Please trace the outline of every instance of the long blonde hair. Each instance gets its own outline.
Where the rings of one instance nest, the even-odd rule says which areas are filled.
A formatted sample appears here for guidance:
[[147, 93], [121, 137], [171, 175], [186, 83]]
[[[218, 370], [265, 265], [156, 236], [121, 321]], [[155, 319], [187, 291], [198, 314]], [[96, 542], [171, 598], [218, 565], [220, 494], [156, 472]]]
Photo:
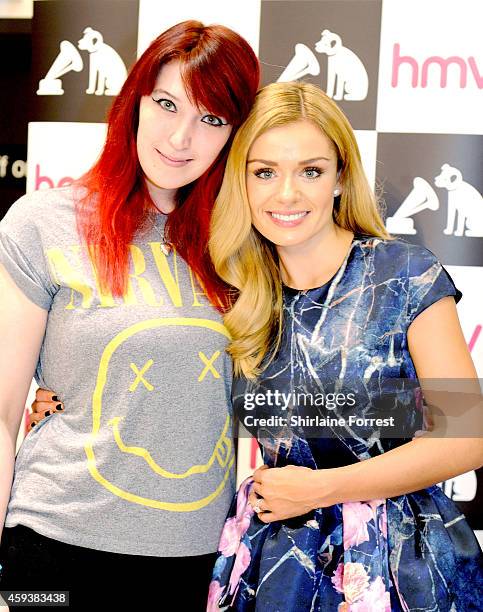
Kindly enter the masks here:
[[246, 186], [246, 166], [249, 150], [256, 139], [267, 130], [305, 119], [319, 127], [332, 143], [337, 154], [339, 177], [343, 190], [334, 205], [334, 223], [350, 231], [390, 239], [381, 216], [376, 198], [369, 186], [363, 170], [358, 146], [352, 129], [346, 117], [334, 102], [318, 87], [305, 83], [272, 83], [260, 90], [249, 116], [236, 135], [228, 158], [222, 186], [213, 210], [210, 229], [209, 252], [217, 273], [223, 280], [234, 288], [231, 308], [225, 313], [224, 322], [232, 338], [228, 351], [233, 358], [235, 374], [252, 378], [259, 374], [262, 361], [270, 350], [272, 359], [279, 345], [282, 327], [282, 287], [278, 257], [275, 247], [252, 226]]

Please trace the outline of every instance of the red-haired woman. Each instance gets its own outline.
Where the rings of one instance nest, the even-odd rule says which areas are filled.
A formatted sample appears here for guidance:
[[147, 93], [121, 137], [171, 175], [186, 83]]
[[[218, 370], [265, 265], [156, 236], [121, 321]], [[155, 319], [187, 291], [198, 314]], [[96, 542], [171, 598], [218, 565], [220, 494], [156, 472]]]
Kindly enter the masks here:
[[[234, 453], [229, 410], [231, 366], [224, 349], [229, 339], [220, 317], [226, 300], [225, 287], [215, 274], [206, 249], [211, 208], [221, 184], [227, 153], [237, 128], [247, 116], [259, 84], [259, 62], [247, 42], [230, 29], [190, 21], [176, 25], [158, 37], [135, 64], [109, 114], [107, 141], [97, 164], [75, 185], [25, 196], [13, 205], [0, 225], [1, 342], [0, 357], [0, 529], [5, 524], [0, 550], [1, 590], [69, 590], [71, 606], [87, 609], [89, 605], [163, 601], [167, 590], [178, 606], [192, 611], [204, 607], [215, 551], [234, 489]], [[15, 442], [33, 370], [41, 387], [55, 389], [61, 408], [33, 425], [14, 462]]]

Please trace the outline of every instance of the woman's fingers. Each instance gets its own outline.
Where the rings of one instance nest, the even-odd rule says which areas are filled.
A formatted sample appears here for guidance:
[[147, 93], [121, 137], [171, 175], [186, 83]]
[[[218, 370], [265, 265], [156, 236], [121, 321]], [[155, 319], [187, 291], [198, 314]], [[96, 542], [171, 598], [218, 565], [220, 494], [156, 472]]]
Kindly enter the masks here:
[[50, 411], [44, 411], [46, 412], [34, 413], [29, 414], [29, 425], [30, 425], [29, 429], [36, 425], [45, 418], [49, 416], [53, 413]]
[[45, 416], [44, 414], [34, 413], [30, 413], [28, 417], [29, 424], [29, 428], [31, 428], [32, 424], [36, 424], [42, 420]]
[[59, 399], [55, 392], [46, 389], [38, 388], [36, 391], [36, 401], [39, 402], [49, 402], [54, 401], [52, 402], [59, 403]]
[[255, 507], [258, 499], [257, 496], [252, 493], [250, 493], [249, 498], [249, 502], [253, 509]]
[[36, 413], [29, 413], [27, 423], [27, 427], [28, 431], [31, 431], [44, 417], [45, 416], [40, 416]]
[[253, 477], [255, 483], [261, 483], [262, 481], [263, 475], [263, 471], [269, 469], [268, 465], [265, 464], [261, 466], [254, 472]]
[[269, 511], [266, 502], [263, 498], [259, 497], [252, 492], [249, 496], [249, 502], [252, 507], [257, 513]]
[[52, 402], [38, 401], [34, 401], [31, 406], [33, 411], [36, 413], [44, 412], [47, 410], [52, 410], [54, 409], [56, 404]]
[[[36, 427], [40, 421], [54, 413], [61, 413], [64, 409], [62, 405], [48, 402], [35, 402], [31, 405], [36, 411], [29, 413], [28, 417], [27, 426], [28, 431]], [[34, 403], [36, 406], [34, 408]]]
[[34, 413], [44, 413], [45, 411], [58, 412], [62, 412], [64, 408], [62, 403], [57, 401], [58, 402], [44, 401], [34, 401], [31, 406]]
[[252, 491], [262, 497], [263, 497], [262, 490], [262, 485], [256, 482], [254, 482], [252, 489]]

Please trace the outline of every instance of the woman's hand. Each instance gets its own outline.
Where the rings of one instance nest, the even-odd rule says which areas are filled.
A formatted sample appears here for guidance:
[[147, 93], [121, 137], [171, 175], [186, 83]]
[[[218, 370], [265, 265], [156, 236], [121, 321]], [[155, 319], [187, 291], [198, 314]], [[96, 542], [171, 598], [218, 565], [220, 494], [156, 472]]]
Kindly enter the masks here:
[[29, 422], [28, 427], [29, 431], [46, 417], [56, 412], [62, 412], [64, 408], [58, 397], [52, 391], [39, 388], [36, 392], [36, 398], [31, 407], [33, 412], [29, 416]]
[[309, 512], [315, 508], [319, 507], [320, 492], [317, 496], [317, 488], [316, 473], [319, 471], [304, 467], [291, 465], [280, 468], [270, 468], [265, 464], [255, 471], [253, 477], [255, 481], [248, 500], [255, 510], [259, 507], [258, 518], [265, 523], [301, 516]]

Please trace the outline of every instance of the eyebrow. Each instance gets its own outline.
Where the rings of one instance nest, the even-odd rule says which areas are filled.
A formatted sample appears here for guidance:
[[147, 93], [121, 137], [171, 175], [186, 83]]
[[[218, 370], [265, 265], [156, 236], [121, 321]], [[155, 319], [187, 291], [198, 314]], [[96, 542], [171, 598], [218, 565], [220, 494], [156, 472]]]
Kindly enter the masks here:
[[153, 94], [156, 93], [160, 93], [165, 94], [171, 98], [172, 98], [177, 101], [180, 102], [180, 99], [175, 96], [166, 90], [158, 88], [158, 89], [153, 90]]
[[[320, 160], [331, 161], [331, 159], [323, 156], [318, 156], [320, 157], [316, 157], [305, 160], [298, 162], [299, 165], [301, 165], [313, 163]], [[274, 161], [267, 160], [261, 159], [253, 159], [247, 161], [247, 164], [257, 162], [262, 163], [266, 165], [273, 166], [278, 166], [278, 163]]]
[[[176, 101], [181, 103], [181, 100], [166, 90], [159, 88], [153, 90], [153, 94], [157, 93], [160, 94], [164, 94]], [[200, 114], [204, 113], [208, 113], [210, 112], [205, 109], [198, 109], [200, 110]]]

